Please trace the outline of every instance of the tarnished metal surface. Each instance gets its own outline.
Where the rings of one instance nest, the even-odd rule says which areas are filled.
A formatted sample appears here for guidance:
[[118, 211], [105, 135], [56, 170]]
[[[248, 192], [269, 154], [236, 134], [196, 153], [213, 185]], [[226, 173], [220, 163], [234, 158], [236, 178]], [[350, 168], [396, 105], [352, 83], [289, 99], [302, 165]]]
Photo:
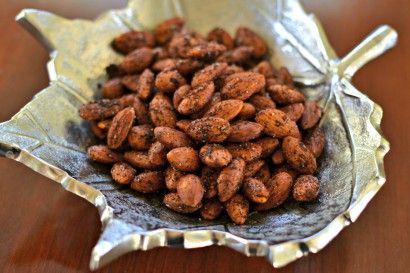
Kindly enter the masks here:
[[[379, 129], [382, 109], [354, 87], [349, 80], [359, 68], [394, 45], [397, 38], [396, 32], [387, 26], [380, 27], [343, 59], [339, 59], [329, 44], [317, 19], [304, 11], [298, 1], [262, 0], [255, 1], [237, 0], [218, 1], [180, 0], [169, 1], [151, 0], [131, 0], [127, 9], [106, 12], [94, 21], [69, 20], [47, 12], [35, 10], [23, 10], [16, 19], [46, 45], [52, 54], [48, 67], [51, 83], [9, 121], [0, 124], [0, 148], [3, 154], [60, 183], [63, 187], [93, 203], [100, 210], [103, 232], [91, 255], [90, 268], [95, 269], [127, 252], [138, 249], [145, 250], [160, 246], [174, 246], [193, 248], [216, 244], [225, 245], [250, 256], [264, 256], [276, 267], [280, 267], [308, 253], [320, 250], [346, 226], [353, 222], [385, 181], [383, 159], [390, 146]], [[113, 184], [106, 168], [88, 161], [84, 150], [94, 142], [87, 124], [77, 116], [80, 105], [92, 99], [97, 90], [97, 84], [105, 80], [105, 67], [122, 59], [108, 46], [114, 37], [130, 29], [152, 29], [158, 22], [175, 15], [183, 16], [187, 21], [188, 27], [204, 33], [217, 25], [233, 32], [238, 25], [246, 25], [260, 33], [267, 41], [271, 49], [272, 62], [275, 66], [286, 65], [302, 86], [303, 92], [310, 98], [319, 100], [325, 112], [320, 124], [326, 130], [327, 142], [324, 154], [320, 161], [319, 177], [322, 184], [321, 193], [317, 202], [309, 204], [299, 204], [289, 201], [277, 210], [265, 213], [252, 213], [244, 226], [233, 225], [227, 218], [209, 222], [172, 212], [166, 208], [158, 197], [141, 195]]]

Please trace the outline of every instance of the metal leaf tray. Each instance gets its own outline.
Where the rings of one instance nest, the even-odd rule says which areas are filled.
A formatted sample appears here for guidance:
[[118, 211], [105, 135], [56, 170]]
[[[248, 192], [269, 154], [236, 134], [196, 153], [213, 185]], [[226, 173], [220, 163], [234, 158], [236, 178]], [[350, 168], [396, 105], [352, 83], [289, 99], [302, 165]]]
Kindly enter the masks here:
[[[382, 109], [353, 86], [350, 79], [359, 68], [395, 45], [398, 34], [388, 26], [381, 26], [344, 58], [338, 58], [329, 43], [319, 22], [314, 15], [306, 13], [298, 1], [270, 0], [247, 1], [243, 0], [208, 1], [192, 0], [131, 0], [126, 9], [108, 11], [93, 21], [83, 20], [69, 20], [48, 12], [30, 9], [24, 10], [17, 16], [17, 21], [37, 37], [49, 49], [51, 58], [47, 66], [51, 84], [39, 93], [10, 120], [0, 124], [0, 153], [25, 165], [59, 183], [67, 190], [86, 199], [98, 209], [103, 227], [102, 234], [91, 254], [90, 269], [96, 269], [125, 253], [136, 249], [145, 250], [161, 246], [195, 248], [213, 245], [225, 245], [249, 256], [264, 256], [275, 267], [281, 267], [306, 254], [319, 251], [346, 226], [355, 221], [366, 205], [385, 182], [383, 158], [389, 149], [389, 144], [380, 131]], [[227, 218], [209, 222], [175, 213], [165, 208], [159, 197], [139, 195], [112, 182], [107, 169], [88, 160], [84, 150], [94, 142], [88, 124], [78, 117], [78, 107], [92, 99], [97, 91], [97, 85], [105, 80], [105, 66], [121, 61], [121, 57], [108, 46], [114, 37], [130, 29], [152, 29], [158, 22], [176, 15], [184, 17], [189, 28], [204, 33], [216, 26], [222, 26], [232, 33], [238, 25], [246, 25], [260, 33], [270, 45], [273, 66], [287, 65], [308, 98], [319, 100], [324, 112], [321, 122], [328, 139], [319, 172], [322, 187], [318, 202], [302, 205], [289, 201], [280, 208], [266, 213], [252, 213], [244, 226], [232, 225]]]

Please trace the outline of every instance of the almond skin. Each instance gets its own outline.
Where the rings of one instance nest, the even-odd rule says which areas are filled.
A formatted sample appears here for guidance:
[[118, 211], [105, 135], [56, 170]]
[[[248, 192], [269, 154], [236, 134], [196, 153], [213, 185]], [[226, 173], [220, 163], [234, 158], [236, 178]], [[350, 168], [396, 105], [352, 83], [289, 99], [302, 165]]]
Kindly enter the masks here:
[[255, 119], [258, 123], [264, 127], [264, 132], [272, 137], [281, 138], [288, 136], [298, 137], [300, 133], [295, 122], [291, 120], [285, 113], [279, 110], [275, 109], [268, 109], [260, 111], [257, 115]]
[[159, 91], [166, 93], [171, 93], [175, 92], [178, 88], [186, 84], [186, 81], [182, 75], [176, 70], [170, 70], [166, 69], [159, 73], [155, 79], [155, 83], [154, 84], [156, 89]]
[[97, 162], [107, 164], [112, 164], [118, 162], [121, 158], [121, 156], [115, 152], [109, 149], [107, 146], [103, 145], [93, 145], [95, 146], [91, 146], [87, 149], [87, 153], [90, 159]]
[[125, 33], [124, 33], [114, 39], [113, 44], [112, 44], [115, 49], [120, 52], [124, 54], [126, 54], [138, 48], [145, 47], [153, 47], [155, 44], [155, 40], [154, 36], [151, 32], [145, 31], [130, 31]]
[[198, 154], [193, 148], [189, 147], [178, 147], [180, 148], [175, 148], [168, 152], [167, 157], [168, 160], [171, 165], [172, 166], [177, 169], [181, 171], [191, 172], [197, 170], [200, 166], [200, 162]]
[[260, 145], [262, 148], [262, 152], [261, 157], [264, 158], [269, 157], [275, 150], [279, 145], [280, 144], [278, 140], [278, 139], [270, 137], [263, 137], [265, 138], [261, 138], [255, 141], [255, 143]]
[[305, 97], [302, 93], [295, 89], [285, 85], [281, 85], [277, 84], [276, 85], [272, 85], [268, 86], [267, 90], [274, 101], [280, 104], [289, 104], [300, 103], [305, 101]]
[[252, 96], [255, 93], [262, 89], [265, 85], [265, 79], [263, 75], [257, 73], [251, 72], [242, 72], [236, 73], [231, 75], [227, 77], [221, 91], [221, 95], [223, 99], [232, 99], [245, 100]]
[[121, 81], [121, 79], [117, 78], [116, 78], [108, 80], [103, 86], [102, 89], [102, 94], [104, 98], [111, 99], [119, 97], [123, 94], [123, 87]]
[[317, 168], [315, 156], [311, 152], [299, 139], [291, 137], [286, 137], [283, 141], [282, 145], [282, 149], [284, 157], [291, 167], [303, 174], [311, 174], [315, 172]]
[[232, 198], [225, 203], [225, 207], [228, 214], [232, 221], [237, 224], [240, 225], [244, 224], [248, 215], [249, 211], [249, 203], [243, 196], [239, 194], [235, 194]]
[[266, 203], [269, 197], [269, 192], [268, 190], [263, 183], [263, 182], [257, 179], [253, 178], [248, 178], [250, 179], [245, 180], [243, 184], [243, 192], [246, 197], [251, 201], [255, 202], [256, 203]]
[[136, 49], [128, 54], [123, 60], [119, 66], [121, 70], [128, 74], [132, 74], [140, 72], [147, 68], [151, 63], [153, 59], [153, 56], [152, 49], [147, 47], [142, 47], [144, 48], [140, 48]]
[[145, 150], [145, 152], [141, 151], [128, 151], [124, 153], [124, 160], [126, 161], [133, 166], [137, 168], [140, 168], [150, 170], [156, 170], [160, 167], [159, 166], [154, 164], [149, 160], [148, 154]]
[[236, 32], [235, 37], [235, 44], [238, 45], [247, 46], [252, 47], [253, 51], [253, 55], [257, 58], [263, 57], [268, 52], [268, 48], [266, 44], [262, 38], [257, 34], [253, 31], [248, 28], [244, 27], [239, 27]]
[[311, 175], [302, 175], [297, 178], [295, 183], [293, 187], [293, 198], [297, 201], [304, 201], [302, 202], [312, 201], [316, 199], [319, 193], [320, 185], [319, 180], [315, 177]]
[[185, 173], [176, 169], [172, 167], [168, 167], [165, 172], [165, 182], [166, 186], [169, 190], [174, 191], [177, 189], [178, 181], [181, 177], [185, 175]]
[[249, 162], [260, 158], [262, 153], [262, 148], [259, 144], [247, 142], [244, 143], [233, 144], [229, 144], [225, 146], [230, 152], [231, 153], [233, 158], [238, 157], [242, 158], [243, 159], [247, 162]]
[[192, 143], [188, 136], [185, 133], [175, 129], [167, 127], [155, 127], [154, 132], [155, 138], [169, 149], [171, 149], [179, 147], [185, 147], [192, 146]]
[[214, 82], [210, 82], [199, 85], [192, 89], [190, 91], [182, 100], [179, 104], [177, 109], [179, 113], [186, 115], [192, 114], [201, 110], [211, 99], [215, 89]]
[[252, 104], [248, 103], [245, 102], [244, 104], [243, 102], [243, 106], [240, 112], [239, 111], [238, 117], [241, 119], [250, 119], [254, 117], [256, 113], [256, 109]]
[[152, 193], [162, 189], [165, 188], [164, 178], [162, 172], [154, 171], [147, 171], [149, 172], [144, 172], [136, 176], [135, 177], [131, 184], [131, 189], [143, 193]]
[[229, 66], [225, 63], [218, 62], [207, 66], [195, 74], [191, 82], [191, 86], [194, 87], [201, 85], [208, 82], [212, 81], [222, 74], [224, 70]]
[[214, 28], [208, 33], [207, 38], [208, 41], [213, 41], [223, 45], [229, 50], [233, 48], [234, 46], [234, 41], [230, 34], [221, 28]]
[[219, 199], [222, 203], [232, 198], [239, 189], [242, 183], [244, 177], [245, 161], [239, 158], [234, 158], [228, 166], [223, 169], [219, 175], [217, 180], [217, 184]]
[[248, 162], [246, 165], [244, 173], [244, 177], [245, 179], [253, 177], [262, 167], [265, 163], [265, 161], [263, 160], [254, 160], [256, 161]]
[[291, 120], [297, 122], [302, 116], [304, 111], [304, 107], [303, 103], [294, 103], [296, 104], [291, 104], [281, 108], [279, 110], [283, 111]]
[[139, 125], [131, 128], [128, 134], [128, 142], [131, 147], [136, 150], [148, 150], [151, 145], [153, 141], [154, 134], [153, 133], [152, 127], [148, 125]]
[[259, 137], [263, 129], [263, 126], [257, 123], [249, 121], [240, 121], [233, 123], [231, 126], [231, 132], [227, 139], [227, 141], [234, 142], [240, 142], [238, 143], [249, 141]]
[[255, 210], [260, 211], [268, 210], [276, 207], [280, 205], [285, 202], [288, 197], [290, 193], [293, 181], [292, 177], [288, 173], [284, 172], [281, 172], [276, 174], [266, 183], [266, 187], [269, 192], [269, 198], [266, 202], [262, 204], [258, 204], [255, 206]]
[[316, 158], [320, 156], [322, 154], [325, 144], [325, 134], [323, 129], [319, 127], [317, 127], [304, 139], [304, 143], [308, 149], [309, 149]]
[[166, 206], [172, 210], [173, 210], [179, 213], [187, 214], [192, 213], [200, 209], [202, 205], [202, 203], [201, 203], [195, 207], [191, 207], [184, 204], [183, 203], [177, 193], [169, 193], [164, 196], [164, 197], [163, 201]]
[[229, 163], [232, 159], [232, 156], [228, 150], [222, 146], [217, 144], [208, 144], [203, 146], [200, 150], [199, 155], [202, 162], [206, 165], [210, 167], [215, 168], [223, 167], [229, 164]]
[[218, 200], [216, 199], [213, 199], [205, 201], [201, 209], [200, 210], [201, 217], [206, 220], [213, 220], [219, 217], [219, 216], [222, 212], [224, 208], [222, 203]]
[[209, 168], [209, 167], [204, 166], [202, 169], [201, 174], [201, 181], [204, 186], [205, 190], [204, 198], [208, 199], [214, 197], [218, 194], [217, 185], [217, 180], [220, 172], [218, 170]]
[[138, 88], [137, 93], [139, 98], [145, 101], [151, 96], [152, 89], [154, 86], [154, 75], [150, 69], [145, 69], [141, 75], [140, 75], [138, 83]]
[[122, 162], [118, 163], [115, 163], [112, 168], [111, 170], [111, 174], [115, 182], [119, 184], [125, 185], [130, 183], [134, 178], [136, 173], [136, 171], [133, 167], [126, 163]]
[[303, 129], [309, 129], [313, 127], [317, 124], [321, 117], [322, 113], [321, 109], [315, 101], [306, 101], [304, 107], [304, 111], [302, 117], [300, 121], [300, 124]]
[[166, 20], [161, 23], [155, 28], [154, 33], [156, 40], [159, 44], [164, 44], [170, 40], [175, 32], [179, 32], [182, 28], [184, 26], [185, 22], [182, 18], [178, 17], [173, 17], [173, 18]]
[[159, 167], [163, 166], [167, 163], [167, 159], [166, 156], [167, 152], [166, 148], [161, 142], [157, 141], [151, 145], [151, 146], [148, 151], [148, 160], [154, 165]]
[[183, 204], [192, 207], [198, 206], [200, 204], [203, 197], [205, 191], [200, 179], [198, 176], [192, 174], [188, 174], [188, 175], [183, 176], [178, 180], [177, 185], [177, 192]]
[[225, 100], [217, 103], [205, 113], [204, 117], [217, 117], [222, 118], [229, 121], [236, 117], [241, 111], [244, 103], [240, 100]]
[[149, 115], [154, 125], [158, 127], [162, 126], [174, 128], [176, 123], [177, 118], [172, 105], [170, 99], [161, 93], [157, 93], [152, 100], [149, 106]]
[[230, 127], [229, 122], [223, 119], [214, 117], [206, 117], [199, 119], [195, 120], [190, 123], [187, 130], [188, 135], [193, 139], [198, 141], [215, 143], [222, 142], [227, 138], [231, 131]]
[[259, 95], [255, 94], [257, 95], [253, 95], [249, 100], [250, 103], [255, 107], [257, 112], [263, 110], [271, 108], [276, 108], [276, 105], [274, 101], [273, 101], [269, 98], [267, 96]]
[[107, 144], [109, 148], [114, 149], [119, 148], [127, 137], [128, 133], [132, 126], [135, 118], [135, 112], [132, 107], [128, 107], [117, 113], [114, 117], [107, 135]]

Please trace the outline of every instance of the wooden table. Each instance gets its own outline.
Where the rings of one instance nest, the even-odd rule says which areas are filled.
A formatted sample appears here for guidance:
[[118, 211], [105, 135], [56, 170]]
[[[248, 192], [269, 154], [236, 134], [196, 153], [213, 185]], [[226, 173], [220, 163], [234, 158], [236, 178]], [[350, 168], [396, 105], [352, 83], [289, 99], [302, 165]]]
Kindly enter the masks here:
[[[98, 272], [316, 272], [410, 272], [410, 212], [410, 198], [406, 196], [410, 191], [410, 128], [410, 22], [407, 17], [410, 12], [410, 2], [394, 0], [331, 1], [327, 0], [305, 0], [305, 7], [320, 18], [331, 42], [340, 56], [344, 55], [378, 25], [388, 23], [399, 32], [399, 42], [396, 48], [363, 68], [354, 79], [355, 85], [383, 107], [384, 115], [382, 127], [393, 148], [385, 159], [387, 178], [387, 183], [366, 209], [356, 223], [346, 229], [321, 252], [301, 259], [282, 269], [274, 270], [263, 258], [250, 258], [224, 247], [210, 247], [193, 250], [171, 249], [162, 248], [144, 252], [140, 251], [129, 254], [108, 265]], [[101, 228], [96, 209], [84, 200], [69, 193], [48, 179], [11, 160], [0, 158], [0, 272], [87, 272], [91, 250], [97, 239]], [[103, 0], [74, 0], [68, 1], [34, 0], [2, 1], [0, 12], [0, 28], [1, 32], [0, 53], [0, 120], [7, 120], [23, 106], [37, 92], [47, 86], [46, 64], [48, 56], [45, 50], [24, 30], [14, 22], [14, 17], [22, 8], [31, 7], [49, 10], [65, 16], [91, 18], [106, 9], [125, 5], [125, 1]]]

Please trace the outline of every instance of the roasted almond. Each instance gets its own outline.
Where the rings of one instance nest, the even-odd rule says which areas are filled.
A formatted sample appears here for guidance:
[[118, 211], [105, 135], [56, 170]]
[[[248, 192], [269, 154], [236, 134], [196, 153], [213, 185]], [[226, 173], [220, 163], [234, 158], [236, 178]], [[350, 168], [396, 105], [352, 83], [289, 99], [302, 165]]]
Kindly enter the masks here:
[[177, 192], [183, 204], [193, 207], [197, 206], [200, 204], [203, 197], [205, 191], [200, 179], [198, 176], [191, 174], [190, 174], [182, 176], [178, 181], [177, 184]]
[[166, 186], [169, 190], [173, 191], [177, 189], [178, 181], [181, 177], [185, 175], [185, 173], [174, 168], [170, 166], [170, 167], [167, 168], [165, 172], [165, 182]]
[[113, 116], [119, 112], [123, 107], [121, 106], [117, 100], [102, 99], [97, 101], [91, 102], [80, 107], [79, 114], [82, 119], [89, 120], [101, 120], [109, 118]]
[[121, 70], [128, 74], [131, 74], [140, 72], [147, 68], [151, 63], [153, 59], [153, 56], [152, 49], [147, 47], [142, 47], [144, 48], [138, 48], [131, 52], [127, 55], [125, 57], [119, 66]]
[[296, 104], [291, 104], [286, 106], [279, 109], [280, 110], [286, 114], [291, 120], [297, 122], [302, 116], [304, 111], [304, 107], [303, 103], [294, 103]]
[[145, 101], [146, 100], [151, 96], [152, 89], [154, 85], [154, 75], [150, 69], [145, 69], [139, 78], [138, 91], [137, 89], [138, 97], [141, 99]]
[[180, 114], [189, 115], [199, 111], [210, 101], [214, 92], [215, 87], [213, 82], [208, 82], [197, 86], [189, 91], [188, 93], [182, 100], [179, 104], [177, 109]]
[[172, 166], [177, 169], [181, 171], [191, 172], [197, 170], [200, 166], [200, 162], [198, 154], [199, 153], [192, 148], [190, 147], [178, 147], [180, 148], [175, 148], [168, 152], [167, 157], [168, 160], [171, 165]]
[[177, 119], [170, 100], [168, 97], [161, 93], [157, 93], [154, 97], [150, 103], [149, 108], [149, 115], [154, 125], [158, 127], [162, 126], [174, 128]]
[[252, 68], [252, 71], [263, 75], [267, 78], [273, 77], [273, 75], [274, 75], [272, 66], [269, 61], [265, 60], [263, 61], [262, 61]]
[[195, 120], [190, 123], [187, 130], [188, 135], [193, 139], [198, 141], [209, 142], [223, 142], [227, 138], [230, 133], [231, 129], [228, 121], [220, 118], [212, 117], [206, 117], [199, 119]]
[[277, 149], [272, 155], [271, 160], [272, 158], [272, 163], [276, 165], [282, 164], [284, 161], [285, 160], [284, 157], [282, 150], [283, 149]]
[[219, 200], [215, 199], [210, 199], [212, 200], [206, 200], [200, 210], [201, 217], [206, 220], [213, 220], [219, 217], [219, 216], [222, 212], [224, 208], [222, 204]]
[[154, 36], [151, 32], [145, 31], [137, 31], [133, 30], [122, 34], [114, 39], [113, 43], [113, 47], [118, 51], [124, 54], [126, 54], [138, 48], [145, 47], [153, 47], [155, 44], [155, 40]]
[[157, 140], [167, 147], [169, 149], [180, 147], [192, 146], [192, 143], [188, 136], [184, 133], [175, 129], [167, 127], [156, 127], [154, 130], [154, 134]]
[[311, 174], [315, 172], [317, 168], [315, 156], [312, 153], [299, 139], [292, 137], [287, 137], [283, 140], [282, 147], [283, 155], [290, 166], [299, 172], [303, 174]]
[[234, 43], [233, 39], [230, 34], [221, 28], [214, 28], [208, 33], [207, 37], [208, 41], [213, 41], [223, 45], [229, 50], [233, 48], [234, 47]]
[[240, 158], [234, 158], [228, 166], [223, 169], [219, 175], [217, 180], [217, 184], [219, 199], [222, 203], [232, 198], [239, 189], [242, 183], [243, 177], [244, 179], [245, 161]]
[[262, 167], [265, 163], [265, 161], [260, 159], [261, 160], [257, 160], [250, 162], [247, 163], [245, 169], [244, 173], [244, 177], [245, 179], [253, 177]]
[[271, 177], [271, 172], [269, 167], [265, 162], [263, 165], [253, 177], [261, 181], [266, 185], [266, 184], [269, 180]]
[[190, 85], [183, 85], [176, 90], [173, 95], [173, 105], [176, 110], [181, 102], [191, 90], [191, 89]]
[[256, 113], [256, 109], [252, 104], [248, 103], [244, 102], [246, 103], [243, 103], [243, 108], [242, 106], [241, 110], [238, 115], [239, 118], [244, 120], [246, 119], [250, 119], [254, 117]]
[[201, 70], [196, 73], [195, 74], [191, 82], [191, 86], [194, 87], [201, 85], [208, 82], [212, 81], [222, 74], [224, 71], [228, 66], [226, 63], [219, 63], [219, 62], [207, 66]]
[[139, 98], [134, 96], [133, 101], [131, 106], [134, 108], [136, 119], [138, 123], [138, 124], [142, 125], [143, 124], [147, 124], [149, 123], [149, 119], [148, 112], [145, 105]]
[[261, 157], [264, 158], [269, 157], [275, 150], [279, 145], [279, 143], [278, 139], [270, 137], [264, 137], [255, 141], [255, 143], [260, 145], [262, 148], [262, 152]]
[[124, 141], [126, 139], [135, 119], [135, 113], [134, 108], [128, 107], [118, 112], [114, 117], [107, 135], [107, 144], [109, 148], [114, 149], [119, 148]]
[[183, 19], [179, 17], [175, 17], [164, 21], [155, 28], [154, 33], [156, 40], [159, 44], [164, 44], [169, 41], [170, 41], [175, 32], [180, 32], [185, 23]]
[[313, 127], [317, 124], [321, 117], [322, 113], [321, 109], [315, 101], [306, 101], [304, 107], [304, 111], [302, 117], [300, 121], [300, 126], [304, 129], [309, 129]]
[[262, 89], [265, 85], [265, 79], [263, 75], [257, 73], [251, 72], [242, 72], [236, 73], [231, 75], [227, 77], [221, 91], [221, 95], [223, 99], [232, 99], [245, 100], [251, 97], [255, 93]]
[[249, 104], [250, 102], [256, 109], [256, 111], [259, 111], [271, 108], [276, 108], [276, 106], [272, 99], [268, 98], [267, 96], [259, 95], [255, 94], [257, 95], [253, 95], [249, 100]]
[[206, 112], [204, 116], [207, 117], [215, 117], [222, 118], [229, 121], [236, 117], [241, 111], [242, 107], [244, 103], [240, 100], [225, 100], [215, 104], [215, 105]]
[[169, 193], [164, 196], [164, 197], [163, 201], [166, 206], [172, 210], [176, 211], [177, 212], [187, 214], [192, 213], [200, 209], [202, 205], [202, 203], [194, 207], [191, 207], [184, 204], [183, 203], [177, 193]]
[[276, 207], [280, 205], [285, 202], [289, 195], [291, 190], [293, 181], [291, 176], [285, 172], [281, 172], [276, 174], [266, 183], [266, 187], [269, 192], [269, 197], [266, 202], [262, 204], [258, 204], [255, 206], [255, 210], [260, 211], [268, 210]]
[[268, 53], [268, 48], [263, 39], [257, 34], [253, 31], [248, 28], [244, 27], [239, 27], [236, 32], [235, 37], [235, 44], [237, 45], [248, 46], [253, 48], [253, 55], [257, 58], [258, 58], [262, 57]]
[[187, 55], [189, 58], [200, 59], [206, 61], [214, 60], [215, 59], [227, 50], [225, 46], [215, 42], [210, 42], [208, 43], [202, 43], [191, 48], [187, 51]]
[[131, 164], [133, 166], [137, 168], [140, 168], [148, 170], [156, 170], [160, 167], [159, 166], [152, 163], [149, 159], [148, 154], [147, 152], [139, 151], [128, 151], [124, 153], [124, 160]]
[[151, 163], [156, 166], [161, 167], [159, 166], [163, 166], [167, 163], [167, 159], [166, 156], [167, 152], [166, 148], [161, 142], [157, 141], [151, 145], [151, 146], [148, 151], [148, 158]]
[[202, 169], [201, 174], [201, 181], [205, 189], [204, 199], [205, 198], [209, 198], [207, 199], [214, 197], [218, 194], [217, 185], [217, 180], [219, 175], [219, 171], [215, 169], [212, 169], [208, 167], [204, 166]]
[[120, 163], [115, 163], [111, 169], [111, 174], [115, 182], [119, 184], [124, 184], [122, 185], [128, 184], [133, 180], [136, 174], [136, 170], [131, 166], [128, 164], [124, 162], [118, 162]]
[[140, 174], [136, 176], [132, 182], [130, 187], [134, 190], [143, 193], [152, 193], [160, 190], [164, 188], [165, 188], [164, 178], [162, 172], [156, 171], [148, 171]]
[[228, 214], [232, 221], [237, 224], [240, 225], [244, 224], [246, 220], [249, 213], [249, 203], [243, 196], [239, 194], [235, 194], [234, 196], [225, 203], [225, 207]]
[[230, 153], [227, 149], [220, 145], [216, 144], [208, 144], [203, 146], [200, 150], [199, 155], [202, 162], [206, 165], [210, 167], [215, 168], [223, 167], [229, 164], [229, 163], [232, 159], [232, 157]]
[[317, 127], [305, 138], [304, 143], [306, 146], [312, 153], [316, 158], [320, 156], [322, 154], [325, 144], [325, 134], [323, 129], [319, 127]]
[[302, 93], [295, 89], [285, 85], [281, 85], [277, 84], [275, 85], [271, 85], [267, 87], [267, 90], [274, 101], [280, 104], [289, 104], [300, 103], [305, 101], [305, 97]]
[[233, 158], [238, 157], [242, 158], [243, 159], [247, 162], [249, 162], [260, 158], [262, 153], [262, 148], [259, 144], [247, 142], [243, 142], [245, 143], [234, 143], [226, 145], [226, 147], [230, 152]]
[[102, 89], [102, 93], [103, 97], [109, 99], [113, 99], [119, 97], [123, 94], [123, 86], [120, 78], [114, 78], [109, 80], [103, 85]]
[[250, 200], [256, 203], [264, 203], [268, 200], [269, 196], [269, 192], [263, 183], [263, 182], [255, 178], [248, 178], [250, 179], [246, 179], [243, 183], [243, 192], [246, 197]]
[[293, 187], [293, 198], [297, 201], [302, 201], [306, 202], [308, 201], [312, 201], [316, 199], [319, 193], [320, 184], [318, 179], [314, 176], [310, 175], [302, 175], [297, 178], [295, 183]]
[[244, 142], [252, 140], [260, 136], [261, 133], [263, 129], [263, 126], [255, 122], [247, 121], [237, 121], [231, 125], [231, 132], [228, 137], [226, 141], [235, 142]]
[[121, 156], [115, 152], [109, 149], [107, 146], [103, 145], [93, 145], [95, 146], [91, 146], [87, 149], [87, 153], [90, 159], [97, 162], [107, 164], [112, 164], [118, 162], [121, 158]]
[[169, 70], [167, 69], [162, 71], [156, 76], [154, 85], [157, 90], [166, 93], [171, 93], [178, 89], [181, 86], [185, 85], [186, 81], [182, 75], [176, 70]]
[[264, 127], [264, 132], [272, 137], [281, 138], [288, 136], [292, 136], [297, 137], [299, 136], [299, 132], [296, 123], [289, 118], [285, 113], [279, 110], [270, 108], [270, 109], [263, 110], [257, 113], [255, 120]]
[[128, 142], [131, 147], [136, 150], [148, 150], [151, 145], [153, 141], [154, 134], [153, 133], [152, 127], [148, 125], [139, 125], [131, 128], [128, 134]]

